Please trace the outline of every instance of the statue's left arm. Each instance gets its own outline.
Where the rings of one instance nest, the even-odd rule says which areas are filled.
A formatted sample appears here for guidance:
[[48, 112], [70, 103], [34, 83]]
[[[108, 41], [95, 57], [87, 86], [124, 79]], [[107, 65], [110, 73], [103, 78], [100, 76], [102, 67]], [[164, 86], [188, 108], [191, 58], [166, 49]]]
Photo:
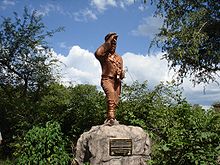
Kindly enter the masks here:
[[102, 57], [103, 57], [108, 54], [109, 49], [111, 48], [111, 44], [107, 42], [106, 42], [103, 44], [96, 50], [95, 55], [96, 58], [99, 59]]
[[100, 60], [100, 58], [105, 57], [103, 56], [108, 56], [109, 53], [112, 48], [113, 45], [117, 46], [116, 45], [117, 37], [116, 33], [112, 35], [104, 42], [106, 43], [104, 43], [97, 49], [95, 53], [95, 57]]

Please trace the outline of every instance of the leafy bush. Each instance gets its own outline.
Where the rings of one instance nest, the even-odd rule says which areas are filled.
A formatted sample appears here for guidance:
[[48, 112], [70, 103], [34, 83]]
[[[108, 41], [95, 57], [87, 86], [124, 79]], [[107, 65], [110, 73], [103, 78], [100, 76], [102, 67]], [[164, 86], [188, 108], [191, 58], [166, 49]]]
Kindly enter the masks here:
[[68, 164], [70, 158], [66, 151], [65, 150], [65, 140], [62, 139], [62, 135], [60, 125], [56, 122], [47, 122], [45, 128], [39, 127], [33, 127], [33, 129], [29, 130], [25, 136], [22, 142], [16, 145], [17, 149], [16, 153], [15, 151], [15, 155], [17, 158], [17, 165], [32, 164], [47, 165], [51, 165], [55, 164], [64, 165]]
[[13, 165], [13, 162], [11, 160], [7, 159], [5, 160], [0, 160], [0, 165]]
[[92, 126], [97, 125], [103, 124], [105, 119], [106, 109], [105, 104], [106, 106], [105, 99], [105, 98], [103, 94], [104, 93], [97, 90], [96, 86], [85, 84], [80, 84], [82, 85], [77, 85], [74, 87], [69, 87], [70, 93], [70, 102], [68, 106], [68, 109], [64, 110], [61, 115], [62, 119], [60, 120], [62, 124], [62, 129], [65, 134], [72, 138], [71, 140], [75, 141], [84, 131], [88, 131]]
[[161, 83], [152, 90], [149, 89], [146, 82], [141, 84], [135, 82], [130, 86], [124, 85], [122, 96], [122, 101], [118, 110], [118, 117], [121, 123], [140, 126], [146, 130], [150, 135], [153, 141], [152, 150], [152, 159], [149, 164], [156, 164], [154, 165], [165, 164], [192, 165], [203, 164], [216, 164], [217, 156], [220, 155], [220, 113], [216, 112], [212, 109], [206, 111], [199, 106], [191, 106], [182, 96], [181, 90], [177, 88], [174, 84], [165, 84]]
[[154, 133], [154, 142], [152, 156], [152, 164], [169, 164], [188, 165], [208, 164], [212, 165], [216, 164], [217, 157], [220, 151], [220, 139], [219, 132], [220, 128], [218, 123], [220, 122], [220, 116], [214, 113], [212, 109], [207, 111], [197, 106], [191, 106], [186, 103], [181, 103], [183, 104], [170, 108], [164, 108], [159, 110], [158, 114], [154, 113], [155, 121], [152, 121], [153, 128], [151, 132]]

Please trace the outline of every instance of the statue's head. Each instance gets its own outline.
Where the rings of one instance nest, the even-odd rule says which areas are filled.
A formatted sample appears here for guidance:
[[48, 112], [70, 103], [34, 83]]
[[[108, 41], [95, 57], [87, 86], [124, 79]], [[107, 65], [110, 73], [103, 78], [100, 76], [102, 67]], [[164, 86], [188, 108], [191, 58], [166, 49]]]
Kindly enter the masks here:
[[110, 38], [113, 36], [112, 41], [111, 39], [111, 44], [112, 46], [110, 52], [113, 53], [114, 53], [116, 49], [117, 41], [118, 36], [117, 33], [113, 32], [108, 33], [105, 37], [105, 42]]
[[106, 41], [113, 35], [114, 35], [116, 40], [117, 40], [118, 35], [117, 34], [116, 32], [112, 32], [108, 33], [105, 37], [105, 41]]

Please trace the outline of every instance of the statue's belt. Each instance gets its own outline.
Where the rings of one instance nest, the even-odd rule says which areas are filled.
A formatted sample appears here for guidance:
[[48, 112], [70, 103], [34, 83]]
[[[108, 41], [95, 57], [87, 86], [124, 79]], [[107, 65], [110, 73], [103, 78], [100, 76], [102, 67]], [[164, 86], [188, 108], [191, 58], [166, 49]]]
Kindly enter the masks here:
[[120, 76], [118, 75], [114, 76], [110, 76], [102, 75], [102, 77], [101, 75], [102, 79], [119, 79]]

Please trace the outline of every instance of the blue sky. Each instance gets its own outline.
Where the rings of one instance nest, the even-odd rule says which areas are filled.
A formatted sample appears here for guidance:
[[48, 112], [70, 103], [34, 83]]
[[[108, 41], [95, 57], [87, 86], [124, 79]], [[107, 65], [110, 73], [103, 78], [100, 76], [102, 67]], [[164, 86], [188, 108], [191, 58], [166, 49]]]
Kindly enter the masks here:
[[[0, 3], [2, 16], [11, 16], [13, 11], [21, 13], [25, 5], [31, 10], [36, 9], [44, 16], [43, 21], [49, 29], [54, 29], [60, 26], [64, 27], [66, 31], [55, 34], [53, 38], [48, 43], [59, 53], [67, 54], [72, 45], [78, 45], [91, 51], [95, 51], [96, 47], [102, 42], [105, 35], [109, 32], [116, 31], [119, 35], [120, 39], [118, 43], [118, 53], [123, 54], [128, 51], [137, 53], [146, 54], [150, 41], [152, 38], [152, 32], [156, 32], [156, 29], [150, 27], [154, 27], [158, 28], [160, 25], [158, 19], [152, 17], [153, 13], [153, 7], [142, 3], [139, 1], [133, 4], [134, 0], [84, 0], [39, 0], [35, 1], [27, 0], [4, 0]], [[149, 26], [148, 31], [144, 32], [138, 31], [138, 25], [144, 24], [148, 21], [155, 21], [153, 22], [148, 22]], [[155, 23], [154, 25], [150, 23]]]
[[[122, 55], [125, 65], [128, 70], [125, 83], [131, 83], [135, 80], [142, 81], [147, 80], [150, 87], [157, 85], [162, 81], [172, 81], [173, 71], [169, 71], [166, 60], [161, 60], [162, 54], [159, 49], [153, 48], [150, 55], [147, 54], [150, 43], [154, 35], [158, 32], [158, 28], [162, 25], [162, 18], [157, 18], [153, 17], [155, 9], [149, 2], [145, 4], [140, 0], [126, 0], [33, 0], [0, 0], [0, 15], [5, 17], [10, 16], [10, 18], [15, 10], [21, 16], [24, 6], [27, 6], [29, 10], [37, 10], [39, 14], [43, 15], [43, 21], [49, 30], [57, 28], [61, 26], [65, 28], [65, 32], [56, 33], [52, 38], [48, 39], [48, 43], [54, 49], [54, 55], [58, 57], [65, 65], [61, 66], [62, 77], [61, 82], [66, 84], [69, 83], [89, 83], [99, 86], [101, 70], [98, 62], [94, 57], [93, 53], [99, 45], [103, 43], [105, 35], [109, 32], [117, 32], [119, 36], [118, 41], [117, 50], [118, 54]], [[216, 84], [212, 84], [205, 86], [206, 90], [206, 94], [203, 93], [204, 85], [199, 85], [195, 87], [187, 79], [182, 86], [184, 90], [184, 95], [191, 104], [200, 104], [206, 107], [211, 105], [214, 102], [220, 100], [220, 88]]]

